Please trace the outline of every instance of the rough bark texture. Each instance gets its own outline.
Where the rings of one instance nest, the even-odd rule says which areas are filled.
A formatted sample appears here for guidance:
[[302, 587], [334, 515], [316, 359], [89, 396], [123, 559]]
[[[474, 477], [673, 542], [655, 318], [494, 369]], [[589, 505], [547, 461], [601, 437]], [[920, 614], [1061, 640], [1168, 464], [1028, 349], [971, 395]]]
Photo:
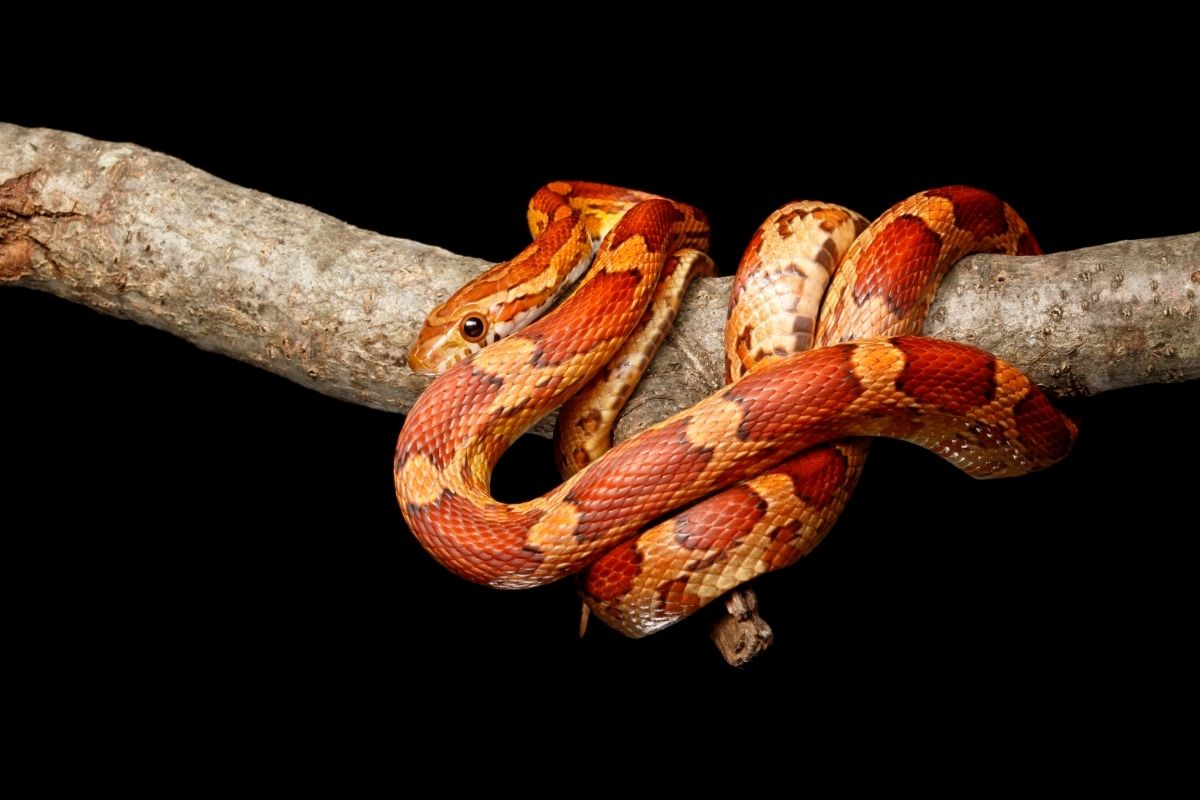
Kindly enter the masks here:
[[723, 599], [724, 613], [712, 626], [711, 637], [718, 650], [731, 666], [744, 666], [771, 646], [774, 634], [767, 622], [759, 615], [757, 595], [747, 585], [727, 594]]
[[[37, 288], [100, 310], [169, 331], [201, 347], [245, 361], [332, 396], [384, 410], [406, 411], [427, 382], [405, 367], [406, 349], [429, 309], [488, 263], [422, 244], [364, 231], [309, 208], [227, 183], [173, 158], [132, 145], [101, 142], [70, 133], [0, 124], [0, 282]], [[925, 333], [980, 345], [1016, 363], [1055, 394], [1085, 394], [1146, 383], [1200, 378], [1200, 333], [1196, 295], [1200, 290], [1200, 234], [1106, 245], [1037, 258], [975, 256], [951, 271], [930, 315]], [[723, 322], [729, 277], [700, 280], [616, 432], [619, 440], [707, 395], [720, 385]], [[536, 431], [547, 435], [553, 421], [545, 421]]]
[[[170, 157], [135, 146], [96, 141], [70, 133], [0, 124], [0, 283], [27, 286], [171, 332], [201, 347], [259, 366], [331, 396], [385, 410], [406, 411], [427, 382], [405, 368], [406, 349], [429, 309], [488, 263], [422, 244], [364, 231], [303, 206], [235, 186]], [[1003, 356], [1058, 395], [1084, 395], [1141, 384], [1200, 378], [1200, 326], [1196, 295], [1200, 290], [1200, 233], [1160, 239], [1124, 242], [1034, 258], [977, 255], [957, 265], [947, 276], [924, 333], [977, 345]], [[720, 385], [723, 325], [729, 278], [698, 281], [666, 343], [616, 428], [620, 440], [709, 394]], [[770, 643], [770, 629], [757, 616], [752, 594], [731, 597], [730, 616], [719, 622], [714, 637], [729, 663], [743, 663]], [[536, 428], [543, 435], [553, 429], [549, 419]]]
[[328, 395], [385, 410], [407, 411], [427, 382], [406, 370], [405, 349], [436, 297], [443, 297], [487, 264], [434, 247], [364, 231], [309, 208], [227, 183], [173, 158], [131, 145], [106, 143], [68, 133], [0, 124], [0, 282], [37, 288], [107, 313], [164, 329], [199, 346], [259, 366]]

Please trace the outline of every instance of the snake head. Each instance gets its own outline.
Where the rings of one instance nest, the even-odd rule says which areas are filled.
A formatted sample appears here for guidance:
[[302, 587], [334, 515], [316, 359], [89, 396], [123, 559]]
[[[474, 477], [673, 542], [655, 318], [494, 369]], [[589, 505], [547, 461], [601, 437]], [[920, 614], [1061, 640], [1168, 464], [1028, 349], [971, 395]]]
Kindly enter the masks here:
[[[429, 314], [421, 331], [408, 351], [408, 365], [415, 374], [438, 375], [484, 348], [522, 329], [543, 315], [566, 285], [577, 279], [587, 266], [590, 258], [582, 260], [565, 279], [547, 286], [542, 279], [549, 271], [544, 263], [534, 261], [523, 254], [516, 259], [499, 264], [462, 287]], [[537, 253], [537, 248], [531, 246], [527, 251]]]
[[459, 362], [469, 357], [498, 338], [497, 332], [491, 322], [491, 315], [482, 303], [466, 301], [461, 290], [428, 315], [423, 328], [408, 351], [408, 365], [414, 373], [429, 375], [441, 374]]

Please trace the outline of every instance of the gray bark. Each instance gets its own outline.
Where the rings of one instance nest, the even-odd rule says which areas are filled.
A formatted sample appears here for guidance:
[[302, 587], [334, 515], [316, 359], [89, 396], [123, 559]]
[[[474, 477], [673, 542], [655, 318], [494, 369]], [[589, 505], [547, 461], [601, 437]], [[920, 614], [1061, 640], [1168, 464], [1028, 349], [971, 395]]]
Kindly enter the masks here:
[[[166, 330], [200, 347], [245, 361], [337, 398], [389, 411], [406, 411], [427, 382], [406, 368], [406, 349], [428, 310], [488, 263], [411, 241], [386, 237], [351, 226], [312, 209], [227, 183], [173, 158], [132, 145], [101, 142], [70, 133], [0, 124], [0, 282], [40, 289], [108, 313]], [[951, 271], [930, 315], [925, 333], [978, 345], [1014, 362], [1056, 395], [1083, 395], [1140, 384], [1200, 378], [1200, 344], [1195, 297], [1200, 288], [1200, 233], [1159, 239], [1118, 243], [1035, 258], [983, 255], [964, 260]], [[672, 334], [633, 399], [616, 435], [621, 439], [711, 393], [720, 383], [723, 318], [729, 278], [702, 279], [691, 293]], [[545, 421], [535, 431], [547, 435], [553, 421]]]
[[204, 349], [237, 358], [334, 397], [390, 411], [407, 411], [426, 383], [405, 367], [405, 348], [433, 303], [487, 263], [407, 240], [393, 239], [351, 226], [313, 209], [230, 184], [173, 158], [132, 145], [101, 142], [70, 133], [0, 124], [0, 282], [40, 289], [103, 312], [169, 331]]

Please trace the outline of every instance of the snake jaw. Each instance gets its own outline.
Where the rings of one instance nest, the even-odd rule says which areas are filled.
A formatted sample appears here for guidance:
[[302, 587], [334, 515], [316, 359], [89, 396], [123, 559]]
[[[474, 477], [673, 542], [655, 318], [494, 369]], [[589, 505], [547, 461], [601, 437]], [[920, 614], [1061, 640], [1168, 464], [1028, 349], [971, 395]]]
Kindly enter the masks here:
[[422, 329], [410, 347], [408, 353], [408, 366], [413, 373], [424, 375], [439, 375], [478, 352], [492, 340], [492, 315], [475, 303], [465, 306], [459, 297], [464, 293], [460, 290], [447, 301], [430, 313]]
[[458, 363], [477, 353], [481, 348], [481, 344], [465, 341], [455, 326], [440, 330], [435, 326], [427, 324], [410, 348], [408, 354], [408, 365], [412, 373], [427, 376], [436, 376], [445, 372]]

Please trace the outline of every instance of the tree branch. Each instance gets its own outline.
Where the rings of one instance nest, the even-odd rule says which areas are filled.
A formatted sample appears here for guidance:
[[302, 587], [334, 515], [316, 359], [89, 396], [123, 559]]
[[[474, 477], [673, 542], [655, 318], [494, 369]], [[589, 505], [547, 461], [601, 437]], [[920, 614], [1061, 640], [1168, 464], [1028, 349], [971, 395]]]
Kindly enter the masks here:
[[[429, 309], [488, 263], [408, 240], [385, 237], [347, 224], [314, 210], [225, 182], [173, 158], [132, 145], [101, 142], [70, 133], [0, 124], [0, 282], [44, 290], [103, 312], [166, 330], [200, 347], [245, 361], [331, 396], [384, 410], [406, 412], [428, 381], [407, 371], [406, 349]], [[1014, 362], [1056, 395], [1083, 395], [1141, 384], [1200, 378], [1200, 348], [1196, 294], [1200, 289], [1200, 234], [1110, 244], [1036, 258], [983, 255], [966, 259], [951, 271], [929, 317], [925, 334], [976, 344]], [[703, 279], [689, 297], [673, 333], [633, 399], [617, 438], [707, 396], [720, 384], [723, 319], [730, 278]]]
[[[0, 124], [0, 282], [43, 290], [103, 312], [164, 329], [200, 347], [245, 361], [331, 396], [380, 409], [406, 412], [427, 382], [406, 368], [406, 349], [431, 307], [488, 264], [427, 245], [361, 230], [312, 209], [227, 183], [173, 158], [132, 145], [101, 142], [70, 133]], [[950, 271], [924, 329], [926, 334], [975, 344], [1012, 361], [1056, 395], [1084, 395], [1141, 384], [1191, 380], [1200, 377], [1200, 327], [1196, 296], [1200, 289], [1200, 234], [1110, 244], [1030, 259], [982, 254], [965, 260]], [[625, 438], [711, 393], [721, 384], [722, 327], [730, 278], [698, 281], [667, 341], [617, 427], [617, 439]], [[553, 429], [549, 419], [535, 429], [544, 436]], [[753, 622], [751, 638], [768, 640]], [[738, 601], [753, 614], [753, 599]]]
[[69, 133], [0, 124], [0, 281], [43, 290], [103, 312], [169, 331], [200, 347], [242, 360], [334, 397], [384, 410], [406, 412], [427, 382], [407, 371], [404, 350], [434, 303], [488, 264], [434, 247], [361, 230], [312, 209], [232, 185], [173, 158], [131, 145], [101, 142]]

